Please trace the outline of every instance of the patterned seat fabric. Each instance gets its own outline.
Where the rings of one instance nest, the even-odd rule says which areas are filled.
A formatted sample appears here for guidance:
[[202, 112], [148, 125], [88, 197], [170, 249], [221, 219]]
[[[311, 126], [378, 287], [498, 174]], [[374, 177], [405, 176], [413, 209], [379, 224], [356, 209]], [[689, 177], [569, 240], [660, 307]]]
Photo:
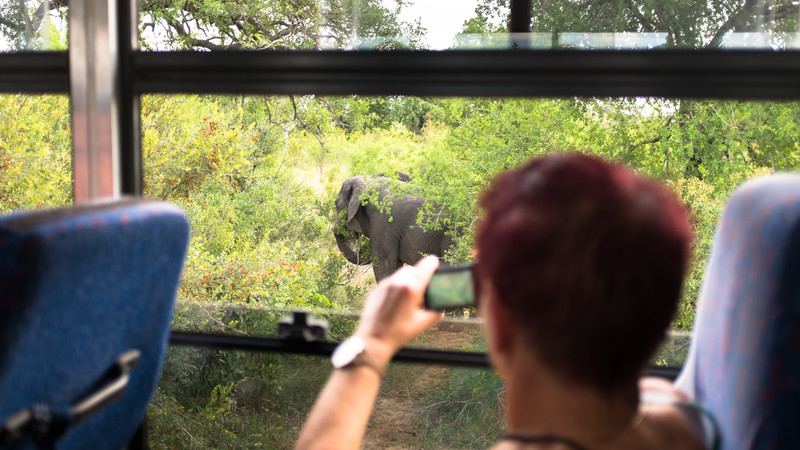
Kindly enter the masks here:
[[46, 447], [85, 449], [119, 449], [126, 445], [142, 422], [164, 358], [174, 302], [188, 242], [189, 228], [182, 210], [162, 202], [126, 199], [119, 201], [86, 205], [47, 211], [14, 214], [0, 218], [0, 426], [14, 413], [36, 405], [47, 405], [55, 411], [64, 411], [108, 381], [108, 372], [117, 357], [132, 348], [141, 351], [140, 363], [131, 370], [129, 384], [123, 396], [83, 422], [52, 431], [47, 435], [26, 435], [10, 444], [9, 448], [35, 448], [35, 438]]
[[800, 448], [800, 174], [780, 174], [752, 180], [739, 188], [730, 199], [719, 225], [706, 275], [694, 328], [695, 333], [687, 362], [676, 383], [686, 393], [715, 416], [719, 424], [723, 449], [783, 449]]

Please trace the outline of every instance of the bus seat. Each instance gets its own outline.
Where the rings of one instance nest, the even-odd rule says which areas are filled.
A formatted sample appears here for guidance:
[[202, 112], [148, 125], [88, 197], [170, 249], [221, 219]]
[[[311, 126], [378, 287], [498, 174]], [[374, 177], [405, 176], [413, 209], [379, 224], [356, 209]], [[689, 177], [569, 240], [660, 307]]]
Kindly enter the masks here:
[[717, 230], [695, 320], [693, 337], [686, 363], [675, 384], [717, 419], [724, 449], [779, 449], [800, 448], [800, 174], [778, 174], [751, 180], [737, 189], [728, 202]]
[[51, 210], [17, 213], [0, 218], [0, 428], [0, 448], [124, 449], [142, 423], [165, 355], [174, 303], [188, 243], [189, 225], [181, 209], [166, 203], [139, 199], [124, 199]]

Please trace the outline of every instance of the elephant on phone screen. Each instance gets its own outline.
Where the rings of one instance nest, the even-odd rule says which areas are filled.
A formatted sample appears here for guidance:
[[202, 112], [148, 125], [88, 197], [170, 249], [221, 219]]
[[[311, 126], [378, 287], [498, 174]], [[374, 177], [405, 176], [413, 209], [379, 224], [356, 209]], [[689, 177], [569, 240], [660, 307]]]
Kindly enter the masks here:
[[[337, 214], [346, 215], [344, 219], [346, 230], [338, 222], [334, 233], [338, 247], [350, 263], [364, 265], [372, 263], [376, 281], [387, 277], [404, 264], [414, 264], [425, 255], [433, 254], [441, 257], [453, 242], [444, 230], [436, 230], [424, 231], [417, 223], [418, 212], [424, 203], [424, 199], [409, 195], [402, 197], [392, 197], [386, 188], [386, 183], [389, 179], [381, 176], [375, 177], [354, 176], [344, 182], [335, 201]], [[360, 198], [369, 186], [376, 186], [378, 194], [379, 202], [389, 199], [392, 203], [390, 209], [384, 213], [376, 206], [369, 202], [363, 205]], [[369, 239], [371, 250], [365, 251], [361, 234]], [[411, 181], [407, 174], [397, 174], [400, 182]]]

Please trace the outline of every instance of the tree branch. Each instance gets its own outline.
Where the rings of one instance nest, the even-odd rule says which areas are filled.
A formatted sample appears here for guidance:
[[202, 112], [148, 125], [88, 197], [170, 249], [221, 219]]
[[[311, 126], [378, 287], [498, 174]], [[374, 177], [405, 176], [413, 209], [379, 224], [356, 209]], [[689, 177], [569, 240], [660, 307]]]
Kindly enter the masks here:
[[646, 32], [652, 32], [657, 30], [656, 25], [645, 17], [643, 13], [634, 5], [633, 0], [628, 0], [628, 8], [636, 18], [639, 22], [642, 27], [642, 30]]
[[718, 48], [722, 43], [724, 36], [730, 31], [735, 31], [748, 25], [750, 19], [754, 17], [756, 8], [758, 5], [758, 0], [747, 0], [743, 6], [737, 13], [733, 15], [719, 28], [706, 47], [709, 48]]

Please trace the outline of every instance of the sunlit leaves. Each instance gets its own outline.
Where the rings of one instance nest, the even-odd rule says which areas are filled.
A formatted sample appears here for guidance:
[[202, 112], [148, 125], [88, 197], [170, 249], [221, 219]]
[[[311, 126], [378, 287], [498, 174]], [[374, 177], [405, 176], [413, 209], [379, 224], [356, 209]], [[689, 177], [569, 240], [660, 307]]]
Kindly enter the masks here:
[[226, 50], [231, 49], [291, 49], [295, 50], [329, 48], [417, 48], [421, 46], [421, 37], [424, 31], [417, 23], [402, 23], [397, 19], [402, 2], [385, 2], [378, 0], [288, 0], [280, 1], [204, 0], [198, 1], [176, 0], [143, 0], [140, 4], [142, 19], [140, 30], [144, 49], [180, 49]]
[[72, 178], [71, 141], [68, 98], [61, 96], [0, 95], [0, 213], [24, 209], [62, 206], [72, 201]]
[[142, 143], [145, 174], [145, 193], [156, 198], [172, 200], [188, 197], [191, 190], [198, 189], [207, 181], [227, 182], [229, 192], [239, 191], [241, 187], [236, 177], [251, 165], [250, 156], [254, 151], [258, 135], [253, 126], [242, 125], [242, 109], [228, 108], [222, 110], [214, 100], [194, 96], [183, 97], [149, 96], [144, 99], [142, 109]]
[[[228, 97], [155, 95], [142, 98], [142, 134], [145, 195], [174, 202], [185, 209], [194, 227], [183, 295], [188, 299], [271, 305], [336, 306], [353, 302], [369, 281], [342, 286], [360, 274], [338, 253], [332, 232], [335, 220], [333, 201], [344, 179], [357, 175], [396, 177], [397, 172], [409, 173], [414, 181], [392, 185], [396, 195], [419, 195], [427, 200], [418, 218], [420, 226], [448, 230], [456, 244], [446, 258], [451, 261], [470, 260], [474, 229], [480, 214], [476, 201], [496, 173], [518, 166], [533, 156], [571, 151], [589, 152], [623, 164], [643, 175], [666, 181], [691, 208], [697, 237], [693, 268], [687, 280], [677, 327], [690, 327], [716, 225], [727, 198], [745, 180], [770, 173], [800, 170], [800, 146], [797, 129], [800, 107], [797, 103], [638, 99], [503, 99], [481, 98], [427, 99], [400, 97]], [[62, 205], [71, 199], [70, 127], [66, 97], [8, 95], [0, 97], [0, 211]], [[267, 269], [284, 261], [303, 278], [274, 278]]]

